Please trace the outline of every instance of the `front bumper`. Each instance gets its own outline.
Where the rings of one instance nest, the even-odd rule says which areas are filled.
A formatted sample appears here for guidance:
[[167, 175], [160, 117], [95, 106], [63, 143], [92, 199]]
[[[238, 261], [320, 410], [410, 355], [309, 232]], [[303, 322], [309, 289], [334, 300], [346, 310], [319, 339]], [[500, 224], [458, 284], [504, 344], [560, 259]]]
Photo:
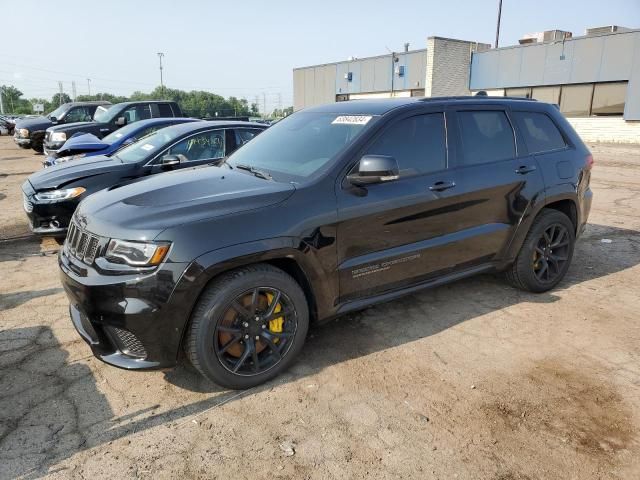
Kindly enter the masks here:
[[15, 132], [13, 137], [14, 141], [19, 147], [27, 149], [31, 148], [32, 144], [30, 138], [25, 138], [21, 137], [16, 133]]
[[185, 280], [183, 274], [188, 264], [167, 262], [151, 273], [137, 274], [109, 275], [99, 271], [99, 267], [86, 265], [62, 248], [58, 258], [62, 284], [69, 299], [71, 320], [79, 334], [89, 345], [96, 358], [117, 367], [127, 369], [153, 369], [173, 367], [177, 362], [183, 330], [188, 320], [196, 296], [189, 280]]
[[30, 229], [36, 234], [41, 235], [64, 236], [68, 228], [70, 220], [76, 208], [79, 203], [79, 199], [73, 199], [65, 201], [55, 202], [44, 202], [38, 201], [35, 197], [35, 192], [27, 180], [22, 186], [23, 194], [23, 207], [29, 221]]

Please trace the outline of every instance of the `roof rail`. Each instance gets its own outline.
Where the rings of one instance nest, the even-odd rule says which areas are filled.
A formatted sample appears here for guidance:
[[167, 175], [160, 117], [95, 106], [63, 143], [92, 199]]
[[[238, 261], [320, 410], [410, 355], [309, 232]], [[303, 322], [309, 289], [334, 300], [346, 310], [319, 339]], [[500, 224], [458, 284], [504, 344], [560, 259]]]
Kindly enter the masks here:
[[482, 95], [478, 96], [453, 96], [431, 97], [424, 97], [419, 100], [424, 102], [435, 101], [454, 101], [469, 100], [486, 101], [487, 99], [494, 100], [505, 100], [528, 101], [537, 101], [536, 99], [530, 98], [521, 97], [499, 96], [491, 96]]

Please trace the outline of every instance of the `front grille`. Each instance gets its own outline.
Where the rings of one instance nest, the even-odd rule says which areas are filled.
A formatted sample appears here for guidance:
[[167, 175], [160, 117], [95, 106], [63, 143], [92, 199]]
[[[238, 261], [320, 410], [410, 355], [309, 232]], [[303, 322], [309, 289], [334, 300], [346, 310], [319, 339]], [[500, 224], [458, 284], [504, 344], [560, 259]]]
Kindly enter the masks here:
[[29, 200], [27, 196], [23, 192], [23, 206], [24, 210], [28, 213], [31, 213], [33, 210], [33, 205]]
[[132, 333], [126, 330], [115, 327], [109, 327], [115, 338], [114, 339], [117, 344], [119, 350], [128, 355], [141, 358], [145, 358], [147, 354], [145, 348], [137, 337]]
[[93, 264], [102, 244], [102, 238], [80, 228], [76, 223], [72, 221], [68, 230], [64, 248], [68, 254], [89, 265]]

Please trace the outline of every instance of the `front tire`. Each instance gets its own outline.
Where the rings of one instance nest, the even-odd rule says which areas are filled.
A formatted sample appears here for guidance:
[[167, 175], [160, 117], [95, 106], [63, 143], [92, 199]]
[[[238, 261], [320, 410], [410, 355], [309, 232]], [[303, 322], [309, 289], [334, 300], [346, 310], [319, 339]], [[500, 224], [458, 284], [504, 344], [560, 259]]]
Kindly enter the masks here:
[[559, 211], [550, 209], [543, 209], [533, 223], [514, 263], [506, 272], [506, 279], [514, 286], [523, 290], [538, 293], [547, 291], [555, 287], [564, 277], [570, 265], [574, 249], [575, 239], [575, 230], [572, 222], [565, 214]]
[[260, 264], [238, 269], [224, 274], [210, 284], [203, 293], [194, 310], [184, 344], [186, 356], [197, 370], [204, 376], [217, 384], [229, 389], [247, 389], [263, 383], [278, 375], [290, 366], [303, 347], [309, 324], [309, 314], [307, 300], [299, 284], [285, 272], [270, 265]]

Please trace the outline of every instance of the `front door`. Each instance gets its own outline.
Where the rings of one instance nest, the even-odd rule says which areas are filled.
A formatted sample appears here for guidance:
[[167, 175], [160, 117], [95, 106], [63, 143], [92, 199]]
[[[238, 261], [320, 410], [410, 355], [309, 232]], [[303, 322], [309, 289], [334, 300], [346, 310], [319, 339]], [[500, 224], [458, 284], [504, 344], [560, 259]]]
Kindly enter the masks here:
[[425, 279], [446, 268], [450, 262], [450, 243], [454, 240], [457, 229], [457, 220], [467, 207], [461, 203], [457, 190], [457, 180], [455, 170], [448, 168], [452, 150], [447, 148], [446, 118], [444, 112], [426, 112], [397, 119], [379, 133], [365, 149], [364, 154], [372, 154], [393, 156], [397, 160], [400, 171], [398, 179], [361, 188], [353, 186], [344, 181], [337, 190], [338, 212], [338, 262], [341, 302], [374, 295], [390, 290], [401, 288]]

